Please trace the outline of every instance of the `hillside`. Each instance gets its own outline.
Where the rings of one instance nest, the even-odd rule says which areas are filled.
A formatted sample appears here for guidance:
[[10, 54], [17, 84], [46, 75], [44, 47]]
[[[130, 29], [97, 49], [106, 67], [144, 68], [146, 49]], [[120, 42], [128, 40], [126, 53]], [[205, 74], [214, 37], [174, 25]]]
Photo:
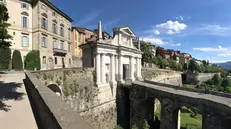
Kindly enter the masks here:
[[217, 65], [221, 66], [223, 68], [227, 69], [231, 69], [231, 61], [223, 63], [217, 63]]

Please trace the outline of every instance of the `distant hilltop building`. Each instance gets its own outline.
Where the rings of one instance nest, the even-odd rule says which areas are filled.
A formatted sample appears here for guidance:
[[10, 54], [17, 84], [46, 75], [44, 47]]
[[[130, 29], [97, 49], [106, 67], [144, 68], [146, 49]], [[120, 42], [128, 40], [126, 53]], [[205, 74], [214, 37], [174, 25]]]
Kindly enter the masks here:
[[133, 38], [135, 38], [135, 36], [132, 30], [127, 26], [113, 29], [113, 37], [109, 36], [108, 35], [107, 33], [103, 33], [102, 30], [102, 26], [100, 21], [99, 21], [97, 33], [97, 36], [92, 36], [92, 38], [88, 40], [85, 44], [80, 45], [80, 46], [83, 50], [82, 61], [83, 59], [83, 67], [95, 67], [96, 71], [96, 77], [97, 77], [96, 81], [98, 86], [101, 86], [109, 84], [116, 85], [118, 81], [119, 82], [124, 83], [128, 80], [133, 81], [137, 79], [141, 78], [141, 63], [142, 53], [140, 49], [140, 44], [138, 44], [136, 48], [133, 43]]

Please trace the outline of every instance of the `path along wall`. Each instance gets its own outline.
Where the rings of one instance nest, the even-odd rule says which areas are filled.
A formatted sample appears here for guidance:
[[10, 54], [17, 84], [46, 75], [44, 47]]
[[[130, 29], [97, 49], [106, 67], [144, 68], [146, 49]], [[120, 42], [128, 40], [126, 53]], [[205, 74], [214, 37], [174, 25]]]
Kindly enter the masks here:
[[47, 86], [53, 85], [57, 85], [61, 90], [61, 95], [62, 99], [83, 117], [97, 129], [113, 129], [116, 125], [116, 120], [117, 116], [116, 109], [116, 100], [115, 102], [116, 94], [116, 86], [109, 86], [97, 87], [95, 84], [95, 73], [94, 69], [90, 68], [78, 68], [74, 69], [62, 69], [50, 70], [34, 72], [33, 74]]
[[146, 80], [162, 83], [169, 84], [177, 86], [182, 86], [182, 81], [181, 72], [169, 70], [153, 68], [143, 68], [142, 71], [142, 78], [143, 76], [144, 80]]

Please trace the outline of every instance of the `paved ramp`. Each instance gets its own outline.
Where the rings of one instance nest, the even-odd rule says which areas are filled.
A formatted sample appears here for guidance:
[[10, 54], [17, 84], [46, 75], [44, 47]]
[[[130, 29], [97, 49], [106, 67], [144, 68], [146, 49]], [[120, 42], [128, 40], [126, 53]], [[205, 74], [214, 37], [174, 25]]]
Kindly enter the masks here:
[[0, 129], [37, 129], [37, 126], [34, 117], [25, 88], [24, 83], [23, 85], [23, 80], [25, 77], [24, 73], [10, 73], [8, 74], [4, 73], [0, 73]]

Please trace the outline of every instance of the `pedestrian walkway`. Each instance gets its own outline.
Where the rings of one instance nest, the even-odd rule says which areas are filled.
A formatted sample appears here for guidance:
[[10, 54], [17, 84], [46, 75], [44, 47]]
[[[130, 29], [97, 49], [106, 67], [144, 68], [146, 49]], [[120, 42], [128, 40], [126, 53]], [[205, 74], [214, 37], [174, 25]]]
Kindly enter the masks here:
[[25, 88], [24, 83], [23, 85], [23, 80], [25, 77], [24, 73], [20, 72], [20, 73], [15, 72], [13, 73], [7, 73], [3, 72], [1, 73], [0, 74], [0, 129], [38, 129], [35, 121], [34, 117]]

